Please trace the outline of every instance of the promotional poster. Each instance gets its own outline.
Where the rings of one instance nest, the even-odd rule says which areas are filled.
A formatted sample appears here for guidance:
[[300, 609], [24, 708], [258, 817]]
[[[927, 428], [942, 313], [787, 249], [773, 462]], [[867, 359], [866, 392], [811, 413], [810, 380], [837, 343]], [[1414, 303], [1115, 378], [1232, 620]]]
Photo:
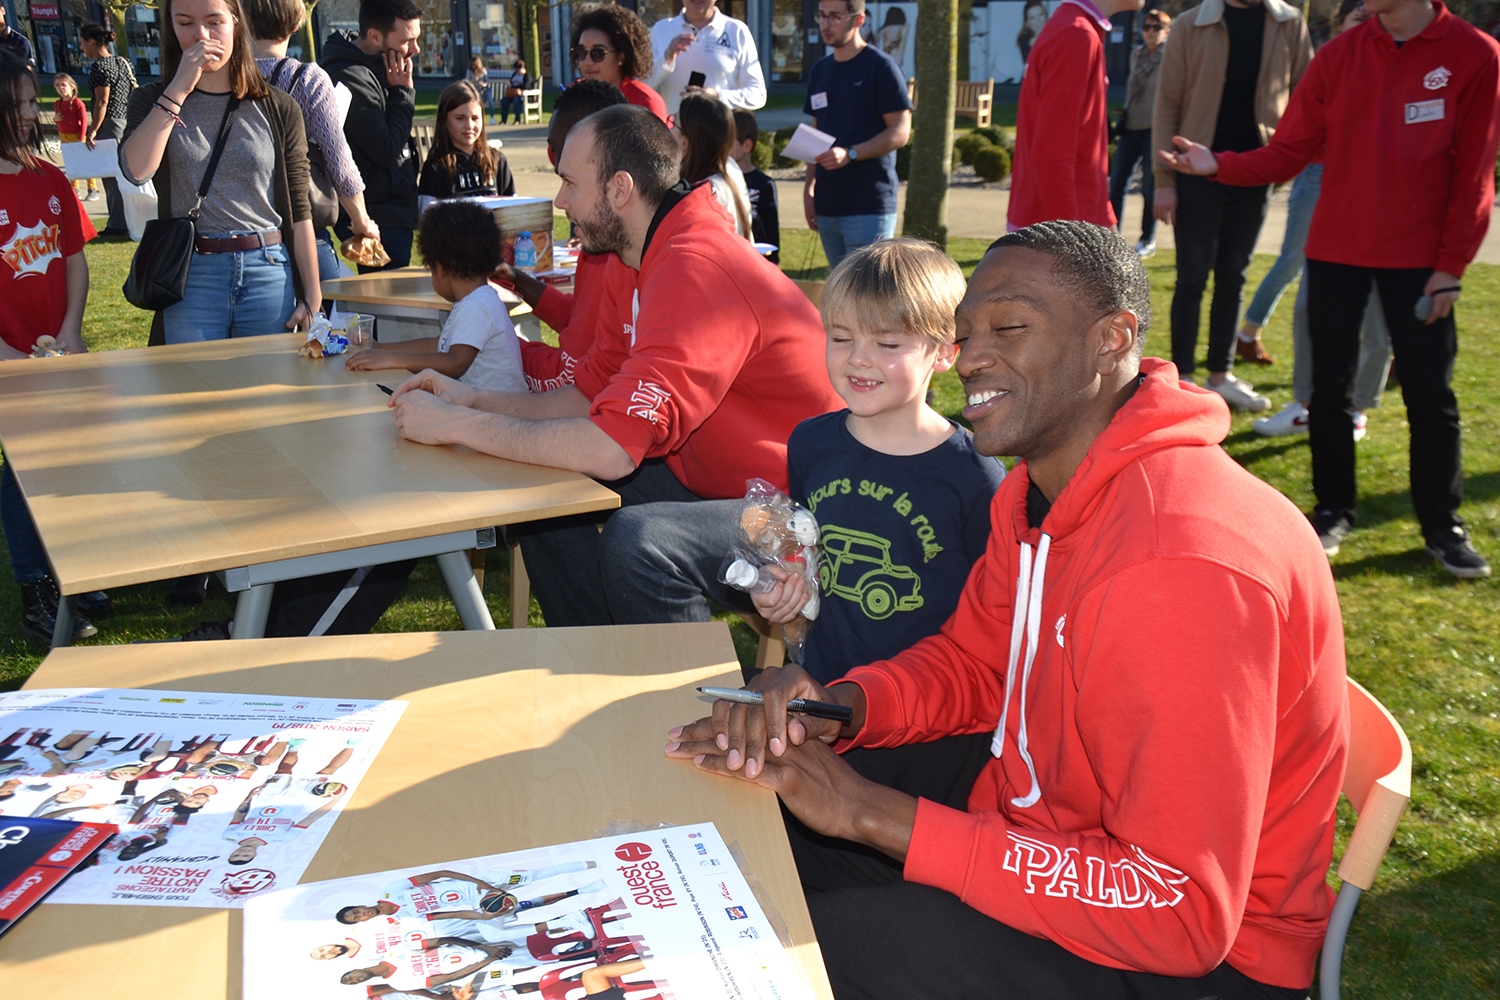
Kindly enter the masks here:
[[245, 907], [245, 1000], [350, 1000], [387, 995], [464, 1000], [500, 1000], [532, 994], [570, 1000], [807, 1000], [813, 994], [796, 971], [714, 825], [697, 824], [308, 884], [256, 897]]
[[90, 867], [78, 871], [47, 900], [64, 903], [237, 907], [254, 894], [297, 882], [405, 708], [405, 702], [144, 690], [53, 689], [0, 693], [0, 820], [19, 817], [114, 825], [119, 830], [96, 854]]

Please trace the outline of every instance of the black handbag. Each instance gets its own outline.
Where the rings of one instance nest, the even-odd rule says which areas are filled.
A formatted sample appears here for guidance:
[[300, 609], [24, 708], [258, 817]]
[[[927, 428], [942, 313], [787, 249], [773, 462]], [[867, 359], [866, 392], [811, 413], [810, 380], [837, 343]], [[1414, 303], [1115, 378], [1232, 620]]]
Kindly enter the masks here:
[[223, 151], [225, 141], [240, 99], [231, 95], [221, 123], [209, 163], [198, 190], [196, 203], [186, 216], [152, 220], [147, 222], [122, 290], [127, 301], [141, 309], [162, 310], [181, 301], [184, 297], [187, 279], [196, 241], [196, 222]]
[[[307, 155], [310, 176], [308, 193], [311, 209], [311, 218], [315, 229], [325, 229], [336, 224], [340, 214], [340, 204], [337, 191], [327, 171], [324, 151], [309, 135], [307, 139]], [[293, 94], [303, 74], [310, 64], [303, 62], [284, 89], [289, 94]], [[280, 79], [284, 62], [289, 61], [284, 59], [273, 69], [273, 78]]]

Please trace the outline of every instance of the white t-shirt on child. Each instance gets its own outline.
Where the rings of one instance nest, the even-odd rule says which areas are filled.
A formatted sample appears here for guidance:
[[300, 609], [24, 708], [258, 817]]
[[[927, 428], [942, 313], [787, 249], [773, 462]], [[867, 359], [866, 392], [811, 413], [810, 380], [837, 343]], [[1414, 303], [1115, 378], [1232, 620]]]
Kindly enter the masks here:
[[476, 388], [518, 393], [527, 392], [517, 334], [497, 286], [486, 283], [454, 304], [439, 336], [438, 351], [447, 353], [454, 344], [472, 346], [480, 352], [461, 378], [462, 382]]

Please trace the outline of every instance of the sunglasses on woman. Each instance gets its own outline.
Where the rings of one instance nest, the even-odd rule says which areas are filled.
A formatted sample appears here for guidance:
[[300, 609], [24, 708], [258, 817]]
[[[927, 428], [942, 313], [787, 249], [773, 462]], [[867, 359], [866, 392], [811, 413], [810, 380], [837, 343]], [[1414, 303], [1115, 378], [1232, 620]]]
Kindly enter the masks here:
[[571, 54], [576, 63], [592, 62], [601, 63], [606, 59], [607, 55], [612, 54], [615, 50], [599, 45], [590, 47], [578, 46], [572, 49]]

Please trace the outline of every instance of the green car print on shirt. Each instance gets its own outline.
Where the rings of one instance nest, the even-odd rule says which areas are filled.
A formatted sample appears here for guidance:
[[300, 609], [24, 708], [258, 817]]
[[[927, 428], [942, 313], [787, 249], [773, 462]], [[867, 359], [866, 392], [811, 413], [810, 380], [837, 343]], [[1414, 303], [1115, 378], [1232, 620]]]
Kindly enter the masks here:
[[882, 620], [899, 611], [915, 611], [925, 603], [920, 595], [920, 577], [911, 568], [893, 563], [890, 557], [891, 542], [879, 536], [824, 523], [821, 528], [822, 563], [819, 569], [819, 581], [823, 593], [838, 596], [858, 604], [869, 619]]

